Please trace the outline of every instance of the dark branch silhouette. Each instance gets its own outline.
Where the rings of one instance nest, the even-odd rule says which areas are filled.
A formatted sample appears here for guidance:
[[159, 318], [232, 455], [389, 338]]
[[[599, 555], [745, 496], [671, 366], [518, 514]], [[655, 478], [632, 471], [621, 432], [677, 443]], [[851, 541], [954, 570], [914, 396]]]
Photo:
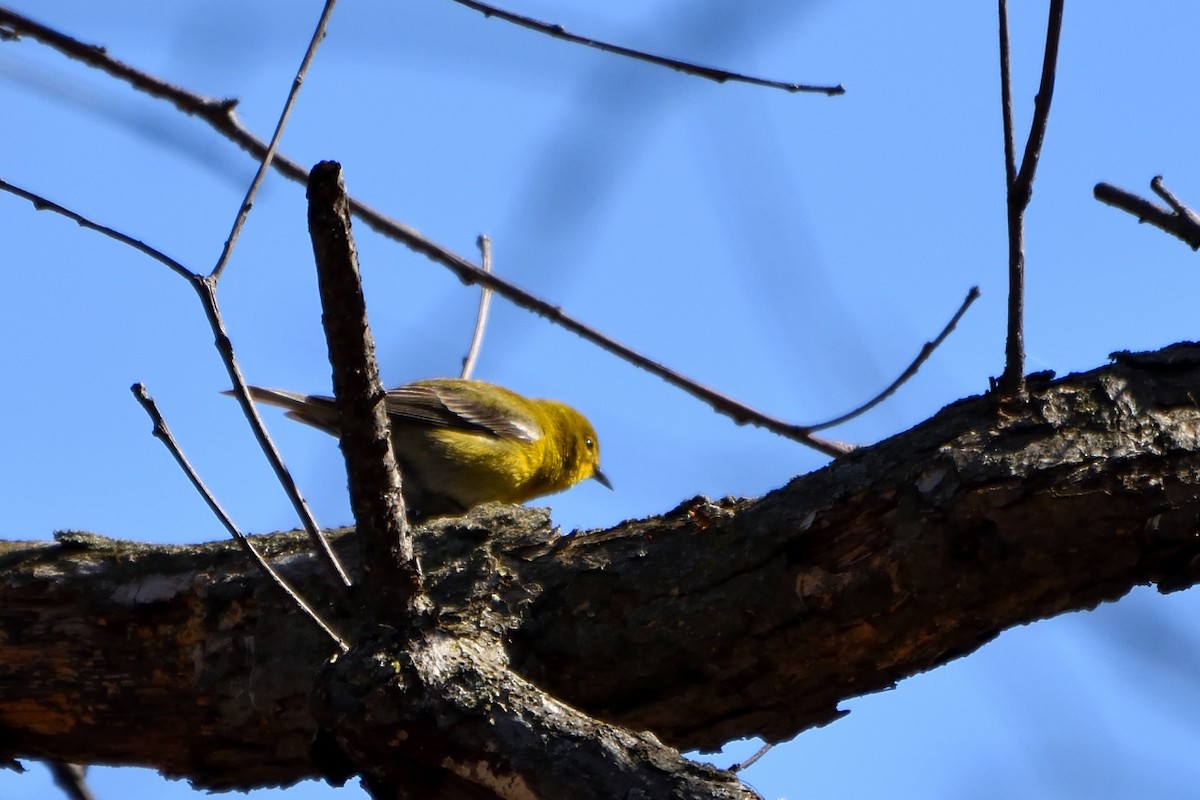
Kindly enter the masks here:
[[845, 89], [840, 84], [835, 86], [823, 86], [785, 82], [749, 76], [738, 73], [656, 55], [626, 47], [593, 39], [566, 31], [562, 26], [537, 20], [473, 0], [453, 0], [458, 4], [480, 12], [486, 17], [495, 17], [524, 28], [566, 41], [653, 64], [720, 83], [737, 82], [784, 90], [790, 92], [822, 93], [831, 96], [845, 94]]
[[1001, 390], [1010, 397], [1021, 398], [1025, 393], [1025, 368], [1024, 329], [1025, 259], [1024, 216], [1032, 196], [1033, 183], [1045, 136], [1053, 94], [1065, 0], [1051, 0], [1040, 83], [1036, 98], [1033, 117], [1021, 162], [1017, 164], [1012, 102], [1010, 45], [1007, 0], [999, 0], [999, 37], [1008, 237], [1008, 314], [1005, 369], [1000, 380]]
[[326, 0], [305, 53], [298, 68], [278, 119], [270, 141], [260, 160], [259, 166], [250, 184], [221, 253], [209, 276], [218, 280], [228, 262], [253, 205], [253, 201], [275, 157], [279, 142], [318, 47], [324, 38], [336, 0]]
[[356, 522], [366, 578], [365, 595], [375, 623], [398, 624], [401, 619], [411, 625], [428, 602], [422, 590], [421, 571], [413, 551], [412, 534], [407, 524], [400, 472], [393, 446], [375, 352], [374, 338], [370, 330], [340, 164], [326, 161], [314, 166], [308, 188], [308, 225], [315, 258], [324, 327], [340, 421], [338, 436], [346, 467], [351, 506]]
[[980, 295], [979, 287], [972, 287], [955, 313], [936, 338], [923, 345], [917, 356], [903, 372], [886, 388], [861, 406], [826, 422], [810, 426], [810, 430], [819, 430], [845, 423], [865, 413], [893, 394], [896, 390], [917, 373], [919, 369], [955, 328], [968, 309]]
[[1139, 223], [1148, 223], [1178, 238], [1195, 250], [1200, 249], [1200, 217], [1164, 186], [1162, 176], [1157, 176], [1151, 180], [1151, 189], [1168, 203], [1168, 207], [1164, 208], [1151, 201], [1107, 183], [1098, 183], [1094, 188], [1094, 196], [1097, 200], [1125, 211], [1138, 219]]

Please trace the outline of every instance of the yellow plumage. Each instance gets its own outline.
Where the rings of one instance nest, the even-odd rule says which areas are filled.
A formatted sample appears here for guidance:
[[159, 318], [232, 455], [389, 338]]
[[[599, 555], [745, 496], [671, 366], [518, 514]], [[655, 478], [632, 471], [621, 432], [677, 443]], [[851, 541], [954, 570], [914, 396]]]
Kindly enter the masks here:
[[[391, 427], [394, 450], [401, 470], [403, 495], [410, 517], [427, 517], [461, 513], [478, 504], [493, 501], [519, 503], [564, 489], [592, 477], [611, 489], [611, 485], [599, 468], [599, 443], [591, 423], [575, 409], [558, 401], [526, 398], [502, 387], [480, 381], [460, 379], [429, 379], [388, 390], [385, 402]], [[288, 409], [288, 416], [337, 436], [339, 421], [333, 398], [250, 386], [253, 399]]]

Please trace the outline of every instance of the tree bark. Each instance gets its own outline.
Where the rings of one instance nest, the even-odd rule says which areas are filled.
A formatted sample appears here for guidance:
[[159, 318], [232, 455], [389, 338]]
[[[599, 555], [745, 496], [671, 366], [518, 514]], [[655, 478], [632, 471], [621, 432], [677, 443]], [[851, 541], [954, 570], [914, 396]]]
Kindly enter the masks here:
[[[838, 703], [969, 653], [1008, 627], [1111, 600], [1142, 583], [1173, 591], [1196, 582], [1200, 551], [1200, 346], [1183, 343], [1152, 354], [1118, 354], [1111, 366], [1056, 381], [1031, 375], [1028, 404], [999, 409], [990, 395], [960, 401], [906, 433], [847, 456], [758, 500], [690, 500], [663, 516], [562, 537], [540, 510], [492, 506], [415, 531], [438, 626], [425, 652], [461, 657], [452, 671], [468, 708], [472, 670], [514, 669], [531, 692], [513, 703], [513, 722], [545, 692], [543, 707], [602, 721], [648, 772], [692, 768], [654, 748], [715, 748], [731, 738], [758, 735], [775, 742], [838, 718]], [[318, 727], [310, 711], [310, 694], [331, 651], [326, 639], [275, 595], [232, 544], [152, 546], [68, 532], [49, 542], [0, 542], [0, 756], [143, 765], [219, 790], [290, 783], [330, 768], [310, 747]], [[270, 559], [344, 630], [355, 631], [352, 609], [336, 598], [302, 534], [256, 537]], [[411, 693], [378, 691], [373, 717], [404, 719], [411, 747], [440, 741], [436, 723], [413, 727]], [[461, 751], [443, 764], [448, 778], [428, 796], [466, 797], [456, 767], [473, 762]], [[537, 737], [498, 727], [479, 749], [507, 746], [515, 753]], [[588, 757], [582, 746], [546, 756], [560, 765]], [[353, 570], [358, 549], [342, 533], [335, 544]]]

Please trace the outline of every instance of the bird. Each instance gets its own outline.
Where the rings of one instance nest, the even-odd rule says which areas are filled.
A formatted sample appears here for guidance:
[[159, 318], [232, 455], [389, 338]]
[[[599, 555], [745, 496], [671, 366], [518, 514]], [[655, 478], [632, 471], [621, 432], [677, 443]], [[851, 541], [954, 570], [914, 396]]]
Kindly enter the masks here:
[[[386, 390], [384, 403], [391, 428], [393, 448], [400, 469], [402, 492], [410, 520], [457, 515], [485, 502], [523, 503], [531, 499], [558, 492], [590, 478], [612, 490], [612, 484], [600, 468], [599, 440], [590, 421], [572, 406], [553, 400], [527, 398], [504, 387], [473, 379], [438, 378], [421, 380]], [[333, 397], [250, 386], [249, 395], [256, 401], [286, 409], [286, 416], [338, 437], [340, 420]]]

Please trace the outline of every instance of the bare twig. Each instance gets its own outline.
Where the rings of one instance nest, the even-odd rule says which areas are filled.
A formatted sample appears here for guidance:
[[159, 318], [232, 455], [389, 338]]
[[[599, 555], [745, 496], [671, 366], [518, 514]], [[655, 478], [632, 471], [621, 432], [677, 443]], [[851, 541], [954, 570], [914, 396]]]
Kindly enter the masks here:
[[256, 405], [250, 398], [248, 386], [237, 359], [217, 301], [215, 278], [197, 276], [191, 283], [198, 294], [215, 337], [214, 342], [221, 356], [234, 387], [234, 396], [238, 401], [255, 437], [277, 478], [301, 520], [301, 523], [321, 558], [332, 570], [340, 587], [350, 587], [352, 583], [346, 571], [327, 541], [310, 508], [267, 430]]
[[998, 0], [1001, 81], [1009, 244], [1009, 294], [1005, 368], [1000, 384], [1001, 391], [1012, 398], [1025, 396], [1023, 322], [1025, 282], [1024, 233], [1024, 215], [1032, 196], [1033, 181], [1044, 140], [1053, 93], [1064, 6], [1064, 0], [1051, 0], [1041, 77], [1029, 134], [1020, 165], [1015, 162], [1015, 139], [1012, 106], [1010, 47], [1007, 0]]
[[1136, 216], [1140, 223], [1148, 223], [1178, 238], [1195, 250], [1200, 249], [1200, 216], [1181, 202], [1164, 186], [1162, 176], [1157, 176], [1151, 180], [1151, 189], [1167, 202], [1171, 208], [1164, 208], [1151, 201], [1107, 183], [1099, 183], [1094, 188], [1094, 198]]
[[555, 38], [672, 69], [720, 83], [738, 82], [784, 90], [793, 93], [801, 92], [820, 93], [833, 96], [845, 93], [844, 86], [821, 86], [792, 83], [753, 77], [656, 55], [593, 39], [566, 31], [561, 25], [544, 22], [520, 15], [474, 0], [453, 0], [458, 4], [480, 12], [486, 17], [495, 17], [508, 22]]
[[[620, 343], [566, 314], [559, 308], [496, 276], [486, 272], [463, 257], [426, 238], [413, 228], [390, 218], [361, 202], [350, 198], [351, 212], [374, 230], [450, 269], [464, 283], [488, 287], [514, 304], [541, 316], [684, 391], [740, 424], [751, 424], [807, 445], [825, 454], [836, 457], [853, 450], [853, 446], [815, 436], [805, 426], [788, 423], [752, 408], [711, 388], [702, 385]], [[266, 153], [266, 146], [244, 128], [234, 113], [235, 100], [219, 101], [201, 97], [109, 58], [100, 47], [83, 44], [48, 29], [0, 7], [0, 22], [20, 33], [26, 33], [74, 58], [128, 81], [136, 88], [173, 103], [186, 113], [198, 116], [257, 158]], [[308, 170], [278, 154], [271, 163], [285, 176], [301, 182], [308, 182]]]
[[[466, 356], [464, 357], [460, 377], [468, 380], [473, 373], [486, 327], [493, 290], [484, 286], [481, 291], [476, 321], [471, 342]], [[477, 239], [477, 244], [480, 250], [481, 258], [481, 267], [486, 272], [491, 273], [491, 245], [490, 238], [482, 233]]]
[[1008, 23], [1007, 0], [999, 0], [999, 50], [1001, 87], [1006, 191], [1015, 183], [1017, 171], [1015, 151], [1015, 139], [1012, 104], [1011, 77], [1011, 49]]
[[1032, 187], [1045, 136], [1055, 85], [1058, 55], [1063, 19], [1065, 0], [1051, 0], [1049, 11], [1042, 70], [1030, 131], [1016, 180], [1016, 188], [1024, 204], [1028, 204], [1032, 196]]
[[1151, 189], [1161, 198], [1168, 203], [1171, 208], [1178, 212], [1185, 212], [1190, 213], [1190, 210], [1168, 189], [1164, 185], [1162, 175], [1154, 177], [1151, 182]]
[[56, 784], [70, 800], [96, 800], [86, 782], [86, 767], [82, 765], [51, 760], [46, 763]]
[[179, 262], [156, 249], [139, 240], [108, 227], [95, 222], [42, 196], [19, 187], [0, 179], [0, 189], [30, 201], [38, 211], [49, 210], [73, 221], [83, 228], [95, 231], [137, 250], [163, 264], [177, 274], [189, 280], [196, 276]]
[[326, 624], [321, 618], [271, 566], [257, 551], [247, 537], [241, 532], [198, 475], [176, 442], [154, 401], [148, 394], [143, 384], [137, 383], [130, 387], [132, 392], [154, 423], [153, 435], [162, 441], [197, 490], [226, 529], [243, 548], [267, 578], [284, 592], [295, 606], [302, 611], [345, 653], [348, 648], [345, 641]]
[[225, 243], [221, 254], [211, 273], [212, 278], [218, 279], [225, 267], [252, 207], [254, 198], [275, 156], [279, 141], [319, 44], [323, 40], [336, 0], [327, 0], [292, 84], [269, 144], [240, 207], [229, 236]]
[[17, 187], [0, 179], [0, 189], [30, 200], [38, 210], [50, 210], [74, 221], [81, 226], [128, 245], [158, 261], [188, 281], [198, 294], [215, 337], [215, 343], [233, 383], [237, 397], [257, 439], [321, 557], [334, 572], [342, 586], [350, 586], [349, 577], [325, 539], [313, 515], [268, 433], [254, 403], [250, 401], [247, 385], [235, 356], [215, 295], [216, 278], [197, 274], [161, 251], [116, 230], [100, 224], [28, 190]]
[[938, 335], [931, 341], [925, 343], [916, 357], [900, 376], [881, 392], [864, 404], [840, 416], [823, 423], [810, 426], [810, 430], [816, 431], [842, 424], [872, 409], [892, 394], [904, 383], [911, 378], [954, 329], [970, 306], [980, 295], [979, 287], [972, 287], [956, 312]]
[[397, 612], [407, 611], [410, 621], [427, 606], [401, 491], [401, 478], [393, 449], [383, 390], [375, 357], [374, 341], [368, 323], [341, 166], [328, 160], [315, 166], [308, 186], [309, 226], [317, 270], [326, 337], [339, 418], [339, 439], [346, 464], [350, 496], [362, 557], [367, 596], [377, 620], [394, 619]]
[[751, 766], [768, 753], [775, 745], [768, 743], [763, 745], [760, 749], [744, 761], [731, 765], [727, 770], [731, 772], [739, 772]]

